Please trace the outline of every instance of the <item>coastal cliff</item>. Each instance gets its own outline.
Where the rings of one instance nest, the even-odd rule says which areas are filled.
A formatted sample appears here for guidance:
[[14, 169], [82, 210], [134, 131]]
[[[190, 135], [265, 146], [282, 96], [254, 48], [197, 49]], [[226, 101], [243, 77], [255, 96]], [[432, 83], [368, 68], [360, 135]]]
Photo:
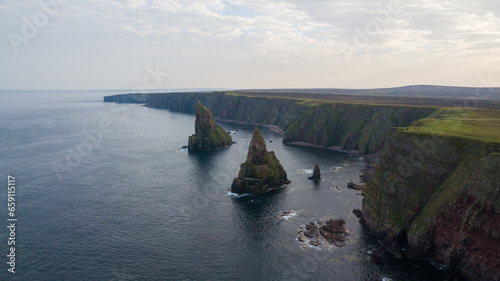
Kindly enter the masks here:
[[147, 99], [149, 95], [147, 94], [142, 94], [136, 93], [138, 94], [123, 94], [108, 96], [103, 97], [104, 101], [104, 102], [108, 102], [127, 103], [137, 103], [141, 104], [142, 103], [146, 103]]
[[309, 111], [305, 113], [295, 122], [288, 127], [283, 139], [284, 143], [301, 142], [316, 145], [322, 147], [337, 147], [344, 150], [357, 151], [361, 153], [373, 153], [381, 150], [388, 132], [393, 127], [409, 126], [413, 121], [423, 118], [427, 116], [436, 110], [435, 108], [400, 106], [386, 106], [343, 104], [325, 103], [314, 107]]
[[406, 256], [414, 258], [429, 258], [454, 270], [473, 280], [498, 280], [500, 276], [500, 188], [500, 157], [497, 144], [461, 137], [427, 134], [420, 133], [416, 127], [411, 127], [407, 130], [396, 130], [389, 135], [381, 155], [381, 160], [363, 191], [364, 196], [362, 213], [366, 225], [371, 233], [385, 244], [398, 253], [402, 247]]
[[[304, 143], [326, 148], [333, 147], [338, 149], [356, 151], [362, 154], [378, 152], [382, 149], [388, 131], [394, 126], [408, 126], [414, 121], [425, 117], [437, 110], [432, 107], [425, 107], [378, 105], [371, 105], [325, 102], [280, 98], [250, 97], [231, 92], [192, 92], [188, 93], [162, 93], [147, 95], [145, 104], [149, 107], [194, 114], [198, 100], [202, 102], [212, 113], [215, 118], [225, 120], [256, 124], [256, 123], [276, 126], [285, 132], [283, 141], [290, 144], [299, 143]], [[122, 96], [116, 96], [114, 101], [131, 100]], [[113, 97], [108, 97], [106, 101], [113, 101]]]
[[218, 125], [216, 123], [211, 112], [198, 100], [196, 111], [195, 128], [195, 134], [189, 137], [188, 142], [188, 151], [191, 152], [202, 150], [215, 150], [223, 148], [233, 143], [231, 136], [221, 127]]
[[213, 92], [209, 93], [203, 92], [197, 92], [193, 93], [179, 93], [151, 94], [148, 98], [146, 106], [155, 108], [166, 109], [177, 112], [194, 113], [197, 101], [200, 100], [212, 113], [217, 119], [255, 124], [257, 123], [277, 126], [282, 129], [286, 128], [308, 109], [309, 107], [299, 104], [297, 100], [289, 99], [263, 98], [255, 98], [238, 95], [231, 92]]
[[401, 105], [374, 105], [265, 97], [249, 97], [232, 93], [216, 92], [212, 93], [176, 93], [147, 95], [146, 106], [167, 109], [178, 112], [193, 113], [198, 99], [205, 103], [217, 118], [234, 121], [274, 125], [285, 131], [283, 143], [296, 143], [358, 151], [365, 154], [381, 151], [380, 161], [362, 191], [364, 195], [362, 217], [368, 231], [397, 253], [410, 258], [429, 258], [458, 272], [472, 280], [500, 280], [500, 197], [500, 112], [496, 108], [491, 110], [451, 108], [419, 107]]

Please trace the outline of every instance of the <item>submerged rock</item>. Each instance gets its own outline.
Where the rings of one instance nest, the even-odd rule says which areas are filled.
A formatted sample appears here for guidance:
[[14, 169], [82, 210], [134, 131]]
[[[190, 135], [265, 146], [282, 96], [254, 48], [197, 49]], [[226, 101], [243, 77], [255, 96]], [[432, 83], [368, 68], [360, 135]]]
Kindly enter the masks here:
[[314, 180], [313, 181], [317, 182], [321, 181], [321, 175], [319, 165], [320, 164], [316, 163], [314, 168], [313, 175], [307, 178], [310, 180]]
[[264, 139], [258, 127], [256, 126], [249, 148], [246, 160], [245, 162], [241, 164], [240, 170], [237, 178], [234, 179], [231, 188], [231, 192], [239, 194], [247, 193], [250, 194], [260, 194], [282, 186], [284, 184], [290, 183], [287, 177], [287, 173], [283, 168], [273, 151], [269, 152], [267, 151]]
[[364, 221], [363, 215], [361, 210], [359, 209], [353, 209], [352, 211], [355, 216], [359, 219], [359, 221], [363, 223]]
[[364, 185], [357, 185], [352, 182], [349, 182], [347, 186], [350, 189], [358, 190], [362, 190], [364, 187]]
[[334, 245], [338, 247], [344, 247], [348, 237], [351, 233], [346, 230], [345, 221], [341, 218], [337, 219], [331, 219], [326, 222], [320, 221], [316, 222], [312, 222], [302, 227], [298, 234], [298, 240], [304, 243], [308, 243], [309, 245], [318, 246], [323, 242]]
[[283, 218], [285, 220], [287, 220], [295, 216], [297, 216], [297, 214], [292, 210], [287, 210], [289, 211], [284, 211], [280, 212], [279, 216]]
[[231, 137], [223, 128], [216, 124], [215, 120], [211, 112], [199, 101], [198, 102], [196, 109], [195, 134], [189, 137], [188, 144], [188, 148], [189, 152], [204, 150], [215, 150], [220, 149], [234, 143]]

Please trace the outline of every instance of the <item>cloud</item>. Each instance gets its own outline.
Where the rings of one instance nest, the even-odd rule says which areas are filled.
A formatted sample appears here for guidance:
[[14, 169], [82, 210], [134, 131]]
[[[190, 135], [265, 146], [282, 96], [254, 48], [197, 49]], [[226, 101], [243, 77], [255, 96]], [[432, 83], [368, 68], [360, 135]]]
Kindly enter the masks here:
[[[123, 76], [123, 80], [140, 79], [139, 69], [143, 69], [145, 65], [158, 62], [189, 74], [188, 68], [209, 69], [223, 77], [243, 72], [246, 77], [254, 75], [255, 87], [270, 85], [261, 75], [242, 68], [251, 64], [253, 69], [274, 77], [276, 81], [289, 81], [278, 76], [300, 73], [302, 82], [310, 79], [309, 85], [325, 86], [333, 74], [342, 73], [344, 78], [361, 72], [354, 67], [367, 67], [376, 71], [381, 68], [394, 69], [403, 61], [427, 60], [430, 65], [439, 61], [441, 57], [454, 57], [457, 64], [466, 59], [477, 57], [481, 63], [485, 63], [484, 54], [499, 52], [500, 34], [500, 5], [497, 0], [465, 1], [451, 0], [437, 1], [425, 0], [406, 2], [394, 0], [381, 1], [359, 0], [353, 1], [309, 0], [234, 0], [220, 1], [198, 0], [189, 1], [169, 0], [138, 0], [116, 1], [93, 0], [84, 2], [69, 0], [60, 9], [29, 43], [20, 45], [21, 54], [14, 54], [7, 34], [12, 33], [21, 34], [25, 18], [31, 20], [34, 14], [43, 10], [38, 1], [23, 1], [5, 0], [0, 5], [0, 16], [3, 23], [0, 60], [15, 64], [6, 66], [16, 73], [26, 73], [17, 78], [10, 74], [9, 82], [0, 80], [2, 84], [20, 88], [27, 84], [27, 77], [39, 75], [26, 70], [27, 66], [51, 63], [58, 66], [47, 79], [47, 85], [55, 85], [54, 77], [75, 65], [90, 72], [89, 76]], [[116, 85], [117, 78], [112, 77], [113, 84], [100, 80], [95, 83], [100, 87], [126, 87], [127, 83]], [[69, 87], [79, 80], [65, 72], [64, 76]], [[227, 87], [227, 80], [213, 81], [213, 86]], [[346, 60], [346, 46], [356, 51]], [[181, 79], [175, 82], [175, 87], [192, 87], [192, 85], [182, 85]], [[318, 71], [308, 78], [303, 69]], [[93, 85], [77, 84], [81, 87], [97, 88]], [[331, 80], [333, 87], [340, 80]], [[74, 70], [75, 75], [82, 75], [81, 71]], [[95, 77], [84, 82], [91, 83]], [[495, 69], [489, 65], [484, 69]], [[233, 81], [244, 81], [243, 77]], [[282, 88], [289, 85], [275, 85]], [[426, 72], [420, 77], [428, 77]], [[199, 81], [207, 81], [198, 76]], [[370, 67], [381, 62], [384, 64]]]

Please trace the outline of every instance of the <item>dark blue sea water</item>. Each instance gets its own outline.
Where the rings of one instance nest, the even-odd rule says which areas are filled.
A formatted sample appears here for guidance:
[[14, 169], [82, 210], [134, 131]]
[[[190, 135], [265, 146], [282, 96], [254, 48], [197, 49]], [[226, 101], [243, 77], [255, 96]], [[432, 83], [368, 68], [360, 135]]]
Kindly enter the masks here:
[[[238, 143], [224, 150], [208, 153], [192, 154], [177, 148], [187, 144], [188, 136], [194, 133], [194, 116], [149, 108], [138, 105], [103, 103], [102, 97], [113, 92], [12, 92], [0, 92], [0, 168], [2, 183], [0, 193], [0, 225], [7, 225], [7, 174], [15, 175], [17, 185], [16, 274], [7, 273], [8, 233], [5, 226], [1, 227], [0, 254], [0, 280], [236, 280], [422, 280], [439, 280], [424, 269], [388, 260], [382, 265], [376, 265], [369, 261], [367, 252], [380, 246], [365, 235], [351, 209], [361, 207], [362, 197], [356, 191], [345, 188], [349, 180], [358, 181], [363, 162], [359, 157], [344, 153], [319, 149], [284, 146], [280, 135], [261, 127], [269, 149], [274, 151], [293, 182], [287, 187], [259, 197], [247, 196], [241, 198], [228, 194], [232, 179], [237, 176], [240, 165], [245, 159], [253, 127], [222, 123]], [[343, 217], [353, 234], [344, 248], [305, 248], [296, 238], [301, 225], [315, 220]], [[306, 179], [317, 161], [320, 165], [324, 179], [318, 186]], [[278, 214], [285, 210], [294, 210], [297, 216], [285, 220]]]

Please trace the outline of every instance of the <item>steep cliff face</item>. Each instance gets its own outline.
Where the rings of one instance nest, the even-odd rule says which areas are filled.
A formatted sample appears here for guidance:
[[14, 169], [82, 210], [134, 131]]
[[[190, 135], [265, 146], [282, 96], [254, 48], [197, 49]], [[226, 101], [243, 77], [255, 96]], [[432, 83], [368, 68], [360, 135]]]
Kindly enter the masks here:
[[[433, 108], [400, 106], [384, 106], [326, 103], [304, 101], [293, 99], [253, 97], [243, 96], [230, 92], [197, 92], [193, 93], [178, 93], [150, 94], [146, 96], [146, 106], [193, 114], [198, 100], [208, 107], [215, 117], [219, 119], [252, 123], [257, 123], [277, 126], [286, 131], [284, 137], [284, 143], [303, 142], [324, 147], [337, 147], [348, 150], [354, 150], [364, 153], [372, 153], [380, 150], [383, 146], [387, 132], [394, 126], [407, 126], [416, 120], [426, 117], [437, 109]], [[136, 99], [131, 97], [127, 98], [121, 95], [113, 98], [107, 96], [105, 100], [110, 101], [125, 102]]]
[[195, 134], [189, 137], [188, 142], [188, 148], [189, 152], [192, 152], [202, 150], [216, 150], [227, 146], [233, 143], [231, 136], [221, 127], [217, 125], [215, 120], [211, 112], [198, 100], [196, 111], [195, 130]]
[[301, 116], [299, 120], [289, 126], [284, 136], [284, 143], [297, 142], [304, 142], [325, 147], [336, 146], [342, 149], [359, 151], [362, 153], [372, 153], [378, 151], [383, 147], [386, 136], [391, 127], [400, 126], [408, 126], [415, 120], [426, 117], [436, 110], [433, 108], [394, 106], [380, 106], [325, 103], [315, 107]]
[[237, 178], [234, 179], [231, 188], [231, 192], [241, 194], [245, 193], [252, 194], [259, 194], [267, 192], [290, 182], [287, 178], [287, 174], [276, 157], [273, 151], [269, 152], [267, 150], [264, 139], [258, 127], [256, 127], [250, 144], [248, 154], [245, 162], [241, 164], [240, 170]]
[[141, 94], [137, 93], [139, 94], [125, 94], [109, 96], [105, 96], [104, 98], [104, 102], [108, 102], [127, 103], [142, 103], [142, 104], [146, 103], [148, 96], [148, 94]]
[[382, 152], [381, 161], [364, 189], [363, 215], [367, 226], [372, 233], [390, 247], [396, 250], [404, 244], [410, 248], [407, 252], [410, 256], [431, 258], [457, 271], [474, 280], [498, 280], [500, 276], [500, 172], [500, 156], [498, 152], [498, 145], [464, 138], [421, 134], [401, 130], [391, 133]]
[[152, 94], [148, 97], [148, 101], [146, 105], [150, 107], [167, 109], [178, 112], [191, 113], [195, 112], [196, 102], [199, 100], [210, 109], [214, 116], [220, 119], [245, 122], [254, 124], [258, 123], [278, 126], [281, 128], [286, 128], [307, 110], [309, 107], [299, 104], [297, 100], [269, 98], [254, 98], [243, 96], [234, 95], [230, 93], [220, 92], [215, 92], [211, 93], [182, 93]]

